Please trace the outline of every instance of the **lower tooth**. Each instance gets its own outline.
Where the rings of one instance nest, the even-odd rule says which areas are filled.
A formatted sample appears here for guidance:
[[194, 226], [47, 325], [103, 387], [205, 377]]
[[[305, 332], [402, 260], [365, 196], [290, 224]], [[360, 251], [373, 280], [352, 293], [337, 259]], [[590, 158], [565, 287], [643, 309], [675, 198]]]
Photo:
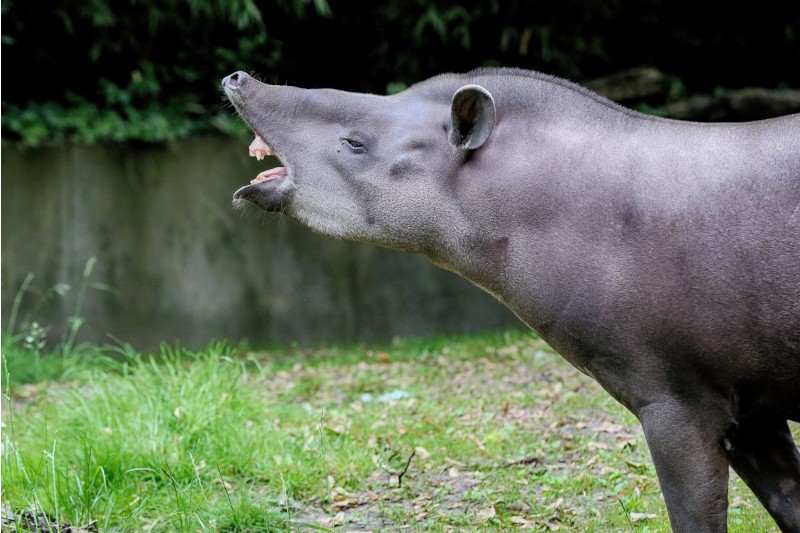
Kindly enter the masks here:
[[255, 184], [263, 182], [275, 178], [275, 169], [267, 170], [263, 171], [256, 176], [250, 183]]

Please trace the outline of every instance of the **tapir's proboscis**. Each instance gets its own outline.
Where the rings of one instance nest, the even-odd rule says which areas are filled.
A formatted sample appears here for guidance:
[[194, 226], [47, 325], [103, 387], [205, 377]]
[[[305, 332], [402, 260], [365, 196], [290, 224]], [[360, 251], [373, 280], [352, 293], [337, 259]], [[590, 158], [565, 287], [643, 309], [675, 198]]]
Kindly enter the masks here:
[[240, 71], [222, 80], [227, 97], [256, 135], [251, 155], [276, 155], [284, 166], [266, 170], [233, 197], [285, 215], [323, 234], [421, 254], [437, 265], [457, 273], [495, 296], [579, 370], [591, 377], [640, 420], [675, 532], [719, 532], [727, 530], [729, 466], [743, 479], [784, 532], [800, 532], [800, 457], [787, 420], [800, 421], [800, 114], [746, 123], [701, 123], [657, 118], [629, 110], [574, 84], [541, 73], [508, 69], [481, 69], [469, 73], [440, 75], [389, 96], [265, 84]]

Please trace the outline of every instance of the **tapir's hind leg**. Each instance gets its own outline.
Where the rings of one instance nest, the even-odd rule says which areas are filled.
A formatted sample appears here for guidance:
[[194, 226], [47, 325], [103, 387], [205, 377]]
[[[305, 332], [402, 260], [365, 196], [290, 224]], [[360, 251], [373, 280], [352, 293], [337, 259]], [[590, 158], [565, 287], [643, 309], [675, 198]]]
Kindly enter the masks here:
[[727, 531], [727, 493], [729, 474], [729, 462], [723, 447], [722, 438], [728, 418], [722, 409], [711, 409], [706, 406], [687, 406], [675, 401], [666, 401], [647, 405], [638, 412], [666, 503], [673, 532], [678, 533], [723, 533]]
[[751, 419], [740, 422], [730, 455], [731, 463], [734, 469], [763, 504], [783, 532], [800, 533], [800, 455], [785, 420], [766, 419], [756, 420]]

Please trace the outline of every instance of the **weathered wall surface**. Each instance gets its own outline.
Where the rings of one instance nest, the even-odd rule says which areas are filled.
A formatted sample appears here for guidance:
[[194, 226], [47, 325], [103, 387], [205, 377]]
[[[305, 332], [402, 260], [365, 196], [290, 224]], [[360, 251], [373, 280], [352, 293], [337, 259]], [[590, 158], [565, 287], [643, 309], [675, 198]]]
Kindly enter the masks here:
[[2, 311], [4, 328], [21, 283], [29, 272], [35, 275], [31, 288], [41, 293], [61, 282], [73, 286], [68, 295], [44, 300], [32, 290], [24, 295], [20, 316], [34, 319], [51, 327], [51, 336], [58, 338], [76, 305], [77, 287], [88, 259], [97, 258], [90, 281], [108, 285], [113, 291], [88, 290], [81, 316], [86, 319], [82, 338], [105, 343], [108, 332], [138, 348], [149, 348], [162, 341], [198, 346], [216, 338], [250, 339], [253, 343], [388, 339], [392, 336], [487, 330], [518, 323], [515, 317], [492, 298], [455, 275], [433, 267], [426, 259], [363, 244], [343, 242], [321, 237], [287, 219], [250, 210], [235, 212], [231, 207], [231, 193], [267, 166], [247, 158], [247, 139], [206, 138], [160, 145], [57, 146], [28, 151], [6, 143], [2, 147]]

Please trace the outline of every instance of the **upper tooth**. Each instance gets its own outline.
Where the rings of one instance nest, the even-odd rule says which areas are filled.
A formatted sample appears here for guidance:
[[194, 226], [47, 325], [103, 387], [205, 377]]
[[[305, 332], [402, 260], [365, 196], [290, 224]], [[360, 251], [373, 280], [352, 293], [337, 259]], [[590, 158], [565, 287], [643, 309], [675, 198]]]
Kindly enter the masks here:
[[262, 160], [265, 156], [270, 155], [275, 155], [273, 150], [257, 133], [254, 139], [251, 143], [249, 147], [249, 152], [250, 156], [255, 156], [258, 160]]

